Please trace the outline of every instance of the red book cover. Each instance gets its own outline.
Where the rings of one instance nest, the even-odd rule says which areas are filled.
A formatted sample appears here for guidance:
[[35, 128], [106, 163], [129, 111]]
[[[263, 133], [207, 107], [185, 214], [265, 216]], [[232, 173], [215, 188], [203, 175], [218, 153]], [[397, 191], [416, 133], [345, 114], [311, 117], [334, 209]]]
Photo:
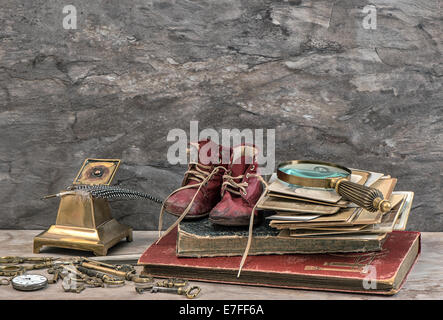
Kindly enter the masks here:
[[179, 277], [191, 280], [226, 283], [305, 289], [324, 290], [381, 294], [395, 294], [400, 288], [418, 256], [420, 251], [420, 232], [394, 231], [387, 236], [381, 251], [361, 253], [313, 254], [270, 255], [248, 257], [242, 270], [240, 277], [237, 277], [241, 257], [180, 258], [176, 256], [176, 242], [177, 234], [175, 230], [163, 238], [158, 244], [151, 245], [140, 257], [138, 264], [144, 266], [144, 272], [157, 277]]

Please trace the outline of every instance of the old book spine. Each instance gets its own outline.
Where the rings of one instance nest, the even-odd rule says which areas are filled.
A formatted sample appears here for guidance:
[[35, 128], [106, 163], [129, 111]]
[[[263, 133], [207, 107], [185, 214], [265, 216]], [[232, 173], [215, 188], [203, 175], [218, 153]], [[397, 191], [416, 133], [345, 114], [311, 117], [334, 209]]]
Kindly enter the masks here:
[[[377, 251], [381, 250], [382, 245], [382, 241], [378, 240], [323, 239], [313, 238], [312, 239], [302, 238], [297, 239], [286, 237], [264, 236], [254, 236], [253, 241], [248, 255], [285, 254], [309, 254], [322, 253], [345, 252], [360, 252]], [[200, 237], [179, 230], [177, 241], [176, 251], [178, 257], [204, 257], [227, 256], [242, 256], [247, 242], [247, 237], [239, 236], [209, 237], [210, 236]]]

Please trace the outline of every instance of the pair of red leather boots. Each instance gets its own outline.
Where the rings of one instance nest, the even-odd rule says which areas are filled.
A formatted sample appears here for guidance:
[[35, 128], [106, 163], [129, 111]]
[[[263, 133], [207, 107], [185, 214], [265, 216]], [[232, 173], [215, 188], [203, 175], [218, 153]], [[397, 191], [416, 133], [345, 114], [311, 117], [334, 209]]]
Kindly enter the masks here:
[[[181, 186], [166, 198], [162, 208], [172, 215], [179, 216], [179, 220], [201, 218], [209, 215], [209, 220], [214, 224], [230, 226], [242, 226], [249, 225], [251, 220], [251, 214], [255, 214], [255, 206], [263, 191], [261, 183], [262, 179], [257, 173], [258, 167], [256, 156], [258, 151], [254, 146], [242, 145], [232, 148], [227, 148], [220, 146], [209, 140], [199, 141], [196, 147], [199, 154], [198, 161], [189, 164]], [[222, 159], [230, 159], [229, 163], [224, 164]]]

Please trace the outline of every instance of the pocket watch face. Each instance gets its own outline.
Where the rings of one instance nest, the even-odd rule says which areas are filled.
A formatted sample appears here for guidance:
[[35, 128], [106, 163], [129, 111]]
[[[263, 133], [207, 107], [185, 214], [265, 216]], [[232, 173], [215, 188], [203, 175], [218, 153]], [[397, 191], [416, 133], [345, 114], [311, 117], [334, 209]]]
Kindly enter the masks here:
[[28, 291], [37, 290], [43, 288], [47, 285], [48, 281], [47, 278], [41, 275], [19, 275], [21, 276], [17, 276], [12, 279], [11, 283], [14, 288], [18, 290]]

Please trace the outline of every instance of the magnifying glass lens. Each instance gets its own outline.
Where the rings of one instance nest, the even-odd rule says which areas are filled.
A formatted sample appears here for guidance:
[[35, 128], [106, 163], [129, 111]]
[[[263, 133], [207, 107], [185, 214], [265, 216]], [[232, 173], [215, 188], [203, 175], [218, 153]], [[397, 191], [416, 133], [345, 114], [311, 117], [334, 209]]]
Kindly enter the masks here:
[[342, 177], [348, 177], [349, 173], [339, 168], [321, 164], [309, 163], [299, 163], [295, 164], [290, 164], [279, 169], [287, 174], [288, 174], [304, 178], [319, 179], [337, 178]]
[[379, 210], [383, 212], [388, 212], [391, 208], [390, 202], [384, 199], [383, 194], [379, 190], [352, 182], [348, 180], [351, 170], [341, 166], [319, 161], [312, 161], [294, 160], [279, 165], [277, 175], [279, 180], [292, 186], [299, 186], [309, 188], [333, 189], [341, 196], [350, 201], [371, 212]]

